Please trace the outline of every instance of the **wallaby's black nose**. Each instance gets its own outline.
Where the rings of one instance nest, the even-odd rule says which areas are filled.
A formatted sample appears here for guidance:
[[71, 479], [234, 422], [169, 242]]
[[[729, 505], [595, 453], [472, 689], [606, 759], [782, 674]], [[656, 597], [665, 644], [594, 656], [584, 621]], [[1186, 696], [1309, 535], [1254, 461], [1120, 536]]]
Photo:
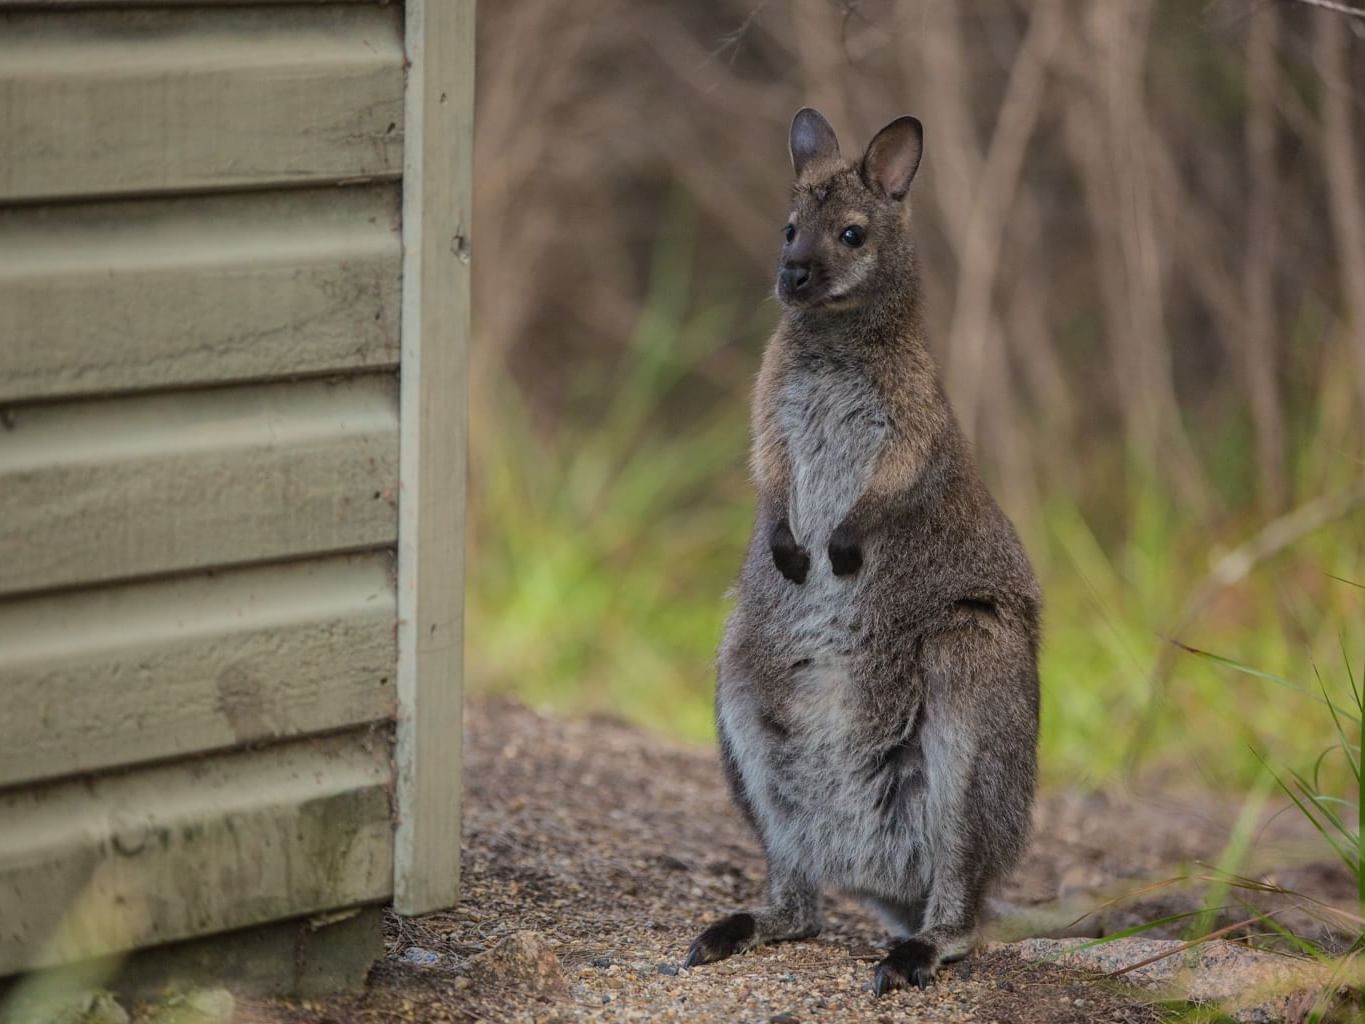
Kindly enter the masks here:
[[785, 264], [781, 271], [782, 284], [789, 293], [794, 293], [800, 291], [809, 283], [811, 276], [809, 266], [802, 264]]

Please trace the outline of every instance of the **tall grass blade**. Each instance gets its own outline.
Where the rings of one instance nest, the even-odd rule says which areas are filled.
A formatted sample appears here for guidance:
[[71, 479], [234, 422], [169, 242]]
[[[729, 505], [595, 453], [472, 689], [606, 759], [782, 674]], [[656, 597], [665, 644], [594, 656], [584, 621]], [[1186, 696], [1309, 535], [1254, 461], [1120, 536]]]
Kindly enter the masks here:
[[[1267, 681], [1294, 691], [1315, 701], [1331, 704], [1332, 702], [1301, 685], [1282, 676], [1255, 668], [1217, 654], [1191, 646], [1177, 639], [1169, 641], [1184, 651], [1240, 673]], [[1341, 708], [1336, 708], [1341, 714], [1356, 722], [1360, 722], [1360, 713], [1353, 714]]]
[[1338, 839], [1329, 832], [1319, 820], [1314, 810], [1315, 805], [1311, 803], [1306, 804], [1289, 784], [1269, 767], [1260, 754], [1253, 751], [1275, 778], [1280, 787], [1289, 797], [1303, 816], [1331, 847], [1354, 874], [1359, 872], [1359, 863], [1354, 860], [1355, 851], [1343, 846]]

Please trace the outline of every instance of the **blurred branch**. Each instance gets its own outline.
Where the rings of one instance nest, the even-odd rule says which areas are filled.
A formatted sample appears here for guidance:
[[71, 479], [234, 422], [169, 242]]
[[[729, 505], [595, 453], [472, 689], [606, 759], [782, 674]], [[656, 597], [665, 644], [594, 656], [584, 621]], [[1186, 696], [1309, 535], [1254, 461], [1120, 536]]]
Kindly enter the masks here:
[[[476, 169], [475, 370], [490, 380], [512, 368], [539, 423], [552, 426], [577, 386], [620, 358], [644, 309], [664, 204], [682, 194], [697, 217], [696, 278], [679, 302], [699, 308], [717, 295], [757, 314], [723, 327], [742, 373], [773, 310], [765, 301], [789, 173], [782, 145], [791, 113], [805, 102], [825, 107], [853, 156], [870, 131], [903, 110], [925, 118], [928, 159], [912, 201], [930, 339], [991, 479], [1025, 496], [1041, 490], [1115, 512], [1120, 467], [1140, 467], [1196, 521], [1225, 493], [1255, 495], [1267, 515], [1327, 486], [1311, 444], [1287, 424], [1330, 421], [1332, 438], [1361, 427], [1365, 402], [1365, 128], [1355, 82], [1361, 21], [1289, 8], [1290, 0], [1222, 0], [1239, 18], [1190, 19], [1187, 0], [1072, 5], [1062, 0], [906, 0], [721, 0], [538, 0], [490, 6], [481, 19]], [[699, 389], [717, 368], [719, 362], [693, 371]]]
[[[986, 297], [970, 310], [980, 329], [972, 328], [981, 347], [982, 380], [970, 382], [977, 394], [990, 397], [971, 412], [964, 411], [961, 394], [953, 397], [965, 431], [987, 435], [982, 445], [1006, 490], [1005, 501], [1016, 510], [1025, 502], [1036, 502], [1036, 483], [1028, 481], [1030, 446], [1019, 444], [1018, 387], [1003, 350], [1006, 338], [1027, 364], [1045, 356], [1028, 349], [1041, 338], [1012, 322], [1007, 330], [992, 293], [995, 270], [987, 274], [986, 258], [998, 265], [1011, 205], [992, 187], [1019, 194], [1020, 174], [1006, 174], [1010, 146], [1004, 146], [1006, 123], [1017, 126], [1022, 118], [1036, 124], [1039, 103], [1005, 85], [1004, 93], [1014, 98], [1012, 113], [997, 112], [995, 135], [986, 144], [977, 136], [977, 89], [986, 75], [971, 74], [973, 68], [990, 69], [990, 75], [1015, 76], [1031, 94], [1046, 76], [1027, 81], [1041, 67], [1034, 55], [1020, 55], [1018, 40], [1005, 49], [1005, 58], [983, 59], [976, 47], [985, 47], [961, 4], [901, 5], [896, 8], [900, 36], [933, 41], [918, 52], [902, 44], [895, 48], [906, 91], [920, 96], [923, 109], [934, 112], [927, 147], [932, 156], [925, 184], [932, 188], [920, 223], [934, 224], [944, 237], [951, 258], [925, 264], [926, 291], [938, 296], [932, 306], [951, 310], [944, 330], [934, 332], [950, 386], [956, 377], [953, 338], [963, 336], [958, 312], [963, 306], [963, 287]], [[984, 185], [990, 155], [982, 150], [991, 147], [994, 153], [993, 186]], [[1023, 19], [1024, 32], [1041, 27], [1041, 20]], [[975, 285], [966, 284], [966, 264], [974, 266]], [[983, 206], [998, 211], [982, 219]]]
[[1027, 148], [1040, 118], [1050, 62], [1062, 36], [1062, 6], [1054, 0], [1036, 4], [1004, 90], [1004, 98], [983, 166], [973, 184], [973, 197], [965, 229], [955, 305], [949, 331], [947, 380], [961, 424], [969, 439], [975, 436], [988, 356], [996, 272], [1001, 259], [1006, 222], [1014, 203]]
[[733, 30], [722, 35], [716, 46], [712, 51], [712, 57], [719, 57], [728, 52], [729, 56], [729, 63], [734, 64], [744, 40], [759, 16], [767, 5], [768, 0], [760, 0], [746, 15], [739, 25]]
[[1348, 330], [1354, 344], [1360, 401], [1365, 407], [1365, 210], [1360, 185], [1360, 169], [1355, 147], [1355, 126], [1348, 87], [1348, 36], [1328, 15], [1319, 15], [1315, 23], [1314, 50], [1323, 86], [1322, 109], [1322, 144], [1343, 297], [1347, 310]]
[[1276, 308], [1274, 297], [1274, 274], [1277, 251], [1276, 227], [1278, 182], [1275, 161], [1277, 130], [1274, 99], [1279, 83], [1277, 48], [1280, 25], [1278, 10], [1272, 5], [1251, 20], [1247, 34], [1247, 65], [1248, 95], [1244, 141], [1250, 180], [1242, 280], [1243, 330], [1242, 370], [1245, 375], [1255, 433], [1257, 463], [1264, 489], [1262, 496], [1267, 510], [1280, 510], [1286, 498], [1284, 431], [1278, 390], [1275, 346]]
[[840, 43], [847, 59], [851, 62], [854, 58], [849, 49], [849, 25], [856, 19], [866, 25], [871, 25], [870, 21], [863, 13], [857, 0], [831, 0], [841, 12], [840, 25]]
[[[803, 94], [806, 102], [818, 108], [846, 134], [853, 126], [850, 109], [848, 89], [851, 68], [847, 57], [843, 16], [825, 0], [797, 0], [795, 10], [795, 34]], [[847, 156], [857, 152], [846, 137], [842, 147]]]
[[1089, 7], [1075, 43], [1061, 48], [1069, 63], [1064, 138], [1081, 179], [1094, 247], [1095, 273], [1099, 281], [1116, 401], [1125, 421], [1130, 449], [1142, 466], [1162, 466], [1194, 514], [1208, 510], [1210, 490], [1183, 424], [1173, 378], [1170, 335], [1166, 326], [1165, 263], [1171, 259], [1171, 246], [1159, 244], [1158, 210], [1172, 198], [1163, 194], [1160, 172], [1167, 149], [1145, 110], [1144, 75], [1152, 6], [1151, 2], [1124, 4], [1099, 4]]
[[1359, 8], [1334, 0], [1292, 0], [1294, 2], [1345, 15], [1365, 19], [1365, 8]]
[[933, 172], [934, 204], [945, 223], [946, 235], [960, 264], [962, 259], [973, 197], [973, 184], [979, 177], [982, 158], [974, 129], [975, 96], [971, 77], [966, 73], [971, 64], [963, 46], [960, 5], [934, 3], [917, 12], [907, 3], [897, 8], [902, 33], [909, 36], [913, 33], [935, 41], [920, 52], [902, 46], [899, 55], [906, 91], [922, 95], [924, 107], [935, 112], [934, 120], [926, 127], [926, 149]]
[[[1033, 421], [1048, 431], [1056, 430], [1058, 439], [1068, 436], [1075, 424], [1077, 404], [1075, 391], [1069, 382], [1064, 362], [1055, 346], [1052, 327], [1048, 319], [1047, 301], [1054, 282], [1049, 280], [1045, 262], [1036, 259], [1024, 261], [1007, 294], [1005, 320], [1011, 326], [1007, 337], [1016, 347], [1022, 377], [1032, 393], [1034, 408], [1048, 410], [1047, 422]], [[1035, 197], [1027, 195], [1019, 205], [1026, 235], [1039, 250], [1046, 244]]]

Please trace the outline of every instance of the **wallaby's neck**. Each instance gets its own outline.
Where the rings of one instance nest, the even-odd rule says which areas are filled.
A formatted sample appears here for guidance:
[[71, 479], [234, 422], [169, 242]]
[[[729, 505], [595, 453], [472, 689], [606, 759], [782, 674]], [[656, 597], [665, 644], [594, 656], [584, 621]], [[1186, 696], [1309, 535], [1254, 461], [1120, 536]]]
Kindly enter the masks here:
[[899, 280], [889, 284], [871, 301], [855, 307], [840, 309], [795, 309], [784, 312], [784, 324], [788, 337], [797, 349], [811, 358], [826, 358], [839, 361], [858, 360], [861, 356], [881, 362], [891, 355], [899, 354], [911, 358], [926, 356], [918, 277], [911, 266]]
[[798, 364], [854, 373], [869, 384], [892, 409], [902, 443], [908, 443], [925, 460], [934, 452], [935, 481], [944, 466], [960, 464], [965, 458], [961, 437], [935, 362], [928, 349], [923, 323], [918, 277], [911, 262], [901, 281], [882, 290], [877, 301], [846, 310], [790, 310], [785, 314], [781, 330]]

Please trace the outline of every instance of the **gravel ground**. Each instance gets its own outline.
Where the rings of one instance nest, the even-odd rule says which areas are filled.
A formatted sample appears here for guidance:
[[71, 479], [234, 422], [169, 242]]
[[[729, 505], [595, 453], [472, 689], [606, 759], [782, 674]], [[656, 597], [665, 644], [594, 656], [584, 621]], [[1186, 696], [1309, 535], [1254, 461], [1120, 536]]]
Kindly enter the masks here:
[[[826, 931], [816, 940], [774, 946], [691, 971], [679, 969], [689, 942], [714, 917], [761, 900], [762, 862], [755, 840], [729, 805], [713, 750], [678, 748], [611, 720], [558, 721], [509, 702], [471, 701], [466, 720], [463, 878], [458, 908], [417, 919], [390, 918], [388, 951], [361, 996], [318, 1002], [239, 1002], [238, 1020], [347, 1024], [364, 1021], [746, 1021], [773, 1024], [818, 1021], [1138, 1022], [1159, 1020], [1161, 1014], [1128, 989], [1073, 969], [1024, 961], [1008, 946], [993, 946], [942, 972], [935, 987], [874, 998], [868, 983], [886, 937], [860, 906], [835, 897], [829, 904]], [[1058, 794], [1040, 800], [1032, 851], [1002, 895], [1021, 909], [992, 926], [997, 937], [1046, 931], [1117, 893], [1136, 890], [1152, 878], [1169, 877], [1194, 859], [1215, 857], [1239, 808], [1208, 801]], [[1098, 933], [1190, 906], [1191, 894], [1159, 890], [1090, 918], [1076, 931]], [[1258, 847], [1285, 864], [1299, 859], [1286, 852], [1304, 838], [1283, 815]], [[1306, 871], [1323, 897], [1345, 882], [1319, 866]]]

